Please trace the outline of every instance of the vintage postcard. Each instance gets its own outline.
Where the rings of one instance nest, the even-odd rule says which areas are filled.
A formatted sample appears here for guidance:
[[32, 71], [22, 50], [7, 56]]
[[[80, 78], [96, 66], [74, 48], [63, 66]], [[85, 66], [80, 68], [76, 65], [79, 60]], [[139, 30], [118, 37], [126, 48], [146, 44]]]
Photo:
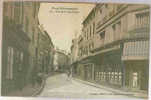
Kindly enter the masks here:
[[34, 1], [10, 1], [3, 1], [2, 37], [2, 65], [1, 94], [2, 96], [37, 97], [66, 98], [75, 98], [100, 99], [107, 98], [120, 100], [124, 99], [128, 100], [129, 98], [136, 99], [148, 99], [149, 77], [149, 54], [150, 20], [150, 6], [146, 4], [114, 3], [94, 3], [58, 2]]

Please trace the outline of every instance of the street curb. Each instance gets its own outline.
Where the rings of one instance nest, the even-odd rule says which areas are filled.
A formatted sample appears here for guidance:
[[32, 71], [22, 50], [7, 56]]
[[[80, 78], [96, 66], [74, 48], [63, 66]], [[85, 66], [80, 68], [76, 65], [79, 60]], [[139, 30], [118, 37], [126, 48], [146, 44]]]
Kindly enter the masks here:
[[43, 79], [41, 87], [37, 90], [38, 91], [34, 93], [33, 92], [32, 97], [34, 97], [41, 93], [41, 92], [44, 88], [46, 80], [47, 79]]
[[95, 83], [90, 83], [86, 81], [84, 81], [80, 79], [73, 78], [73, 80], [78, 81], [82, 82], [81, 83], [89, 85], [94, 87], [103, 89], [108, 90], [112, 92], [117, 93], [117, 92], [110, 89], [104, 88], [100, 87], [102, 86], [91, 85]]
[[[118, 94], [120, 95], [120, 93], [117, 92], [117, 91], [121, 92], [119, 91], [121, 90], [119, 90], [115, 91], [117, 90], [114, 90], [107, 88], [102, 87], [97, 84], [95, 86], [95, 83], [93, 83], [81, 80], [82, 79], [72, 78], [73, 80], [78, 81], [84, 84], [85, 84], [98, 88], [105, 89]], [[130, 96], [140, 98], [146, 98], [147, 99], [149, 97], [139, 97], [135, 95], [137, 94], [128, 93], [124, 92], [126, 93], [121, 93], [122, 96], [123, 95]]]

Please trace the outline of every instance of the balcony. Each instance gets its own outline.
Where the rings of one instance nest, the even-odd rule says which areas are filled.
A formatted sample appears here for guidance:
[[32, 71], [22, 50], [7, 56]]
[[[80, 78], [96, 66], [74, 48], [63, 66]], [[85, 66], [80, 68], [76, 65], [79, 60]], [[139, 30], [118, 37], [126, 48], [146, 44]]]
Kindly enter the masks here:
[[149, 40], [146, 41], [142, 40], [143, 41], [128, 42], [124, 43], [123, 53], [122, 60], [145, 60], [149, 59]]
[[129, 32], [124, 35], [124, 39], [131, 39], [144, 38], [149, 38], [149, 31], [150, 29], [149, 24], [146, 24], [138, 26], [135, 25], [131, 27], [130, 28], [128, 31]]

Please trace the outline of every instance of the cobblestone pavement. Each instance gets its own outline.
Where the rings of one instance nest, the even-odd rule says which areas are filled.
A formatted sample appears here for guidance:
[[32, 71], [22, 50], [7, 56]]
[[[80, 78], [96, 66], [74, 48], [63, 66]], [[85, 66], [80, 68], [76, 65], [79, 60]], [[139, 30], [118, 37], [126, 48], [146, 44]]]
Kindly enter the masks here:
[[[40, 97], [46, 97], [63, 98], [97, 98], [95, 99], [100, 98], [118, 98], [122, 99], [123, 98], [127, 100], [128, 98], [130, 99], [134, 99], [134, 98], [134, 97], [123, 95], [120, 93], [118, 94], [111, 91], [107, 90], [103, 88], [98, 88], [88, 85], [82, 83], [74, 80], [73, 79], [69, 79], [66, 74], [58, 74], [60, 75], [56, 75], [52, 77], [47, 78], [46, 83], [46, 84], [43, 90], [39, 96]], [[135, 99], [139, 99], [137, 98], [135, 98]], [[145, 99], [140, 99], [143, 100]]]

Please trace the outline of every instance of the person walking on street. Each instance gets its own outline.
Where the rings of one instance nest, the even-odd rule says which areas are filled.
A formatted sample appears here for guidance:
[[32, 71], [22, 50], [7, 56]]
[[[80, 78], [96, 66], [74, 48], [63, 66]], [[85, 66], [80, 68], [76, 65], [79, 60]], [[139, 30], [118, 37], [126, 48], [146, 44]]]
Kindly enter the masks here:
[[68, 71], [67, 69], [67, 79], [69, 82], [70, 78], [70, 74], [71, 74], [69, 69]]

